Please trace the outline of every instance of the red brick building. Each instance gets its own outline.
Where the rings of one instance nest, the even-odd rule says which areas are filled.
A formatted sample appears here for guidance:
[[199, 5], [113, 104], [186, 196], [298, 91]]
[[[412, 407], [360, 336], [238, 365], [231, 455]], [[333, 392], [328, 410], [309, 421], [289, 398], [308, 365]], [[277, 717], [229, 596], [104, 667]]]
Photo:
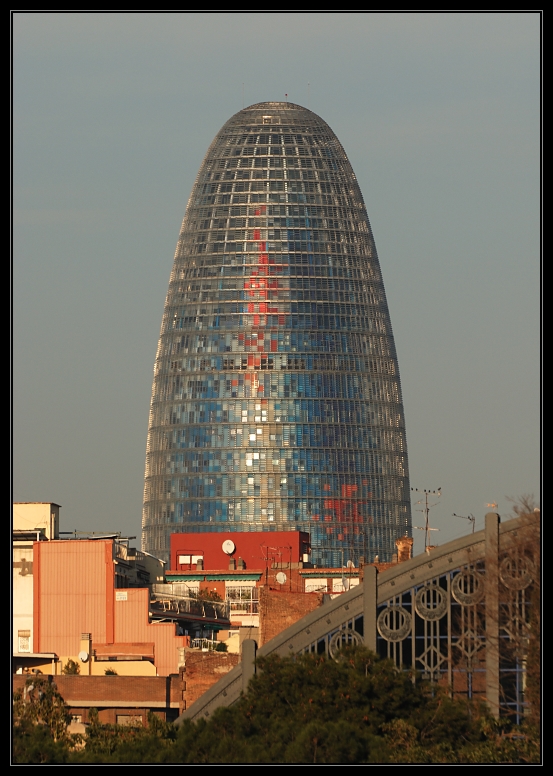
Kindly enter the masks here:
[[[89, 722], [90, 710], [94, 708], [98, 710], [99, 722], [113, 724], [131, 724], [146, 725], [149, 711], [167, 721], [174, 720], [184, 708], [184, 681], [182, 673], [166, 677], [144, 676], [129, 677], [121, 676], [50, 676], [49, 680], [55, 682], [57, 689], [70, 709], [74, 724], [85, 724]], [[14, 674], [12, 678], [14, 691], [23, 689], [29, 675]]]

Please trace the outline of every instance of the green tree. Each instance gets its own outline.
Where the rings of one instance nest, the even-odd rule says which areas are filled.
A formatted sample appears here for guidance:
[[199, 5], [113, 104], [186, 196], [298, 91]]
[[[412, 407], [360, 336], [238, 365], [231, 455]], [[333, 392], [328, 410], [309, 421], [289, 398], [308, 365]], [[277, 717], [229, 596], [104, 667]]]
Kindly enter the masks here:
[[75, 660], [69, 659], [62, 669], [62, 673], [65, 675], [80, 675], [80, 665]]
[[335, 661], [312, 655], [283, 659], [274, 656], [258, 660], [258, 671], [245, 695], [232, 707], [218, 709], [209, 720], [185, 721], [178, 729], [150, 713], [147, 728], [100, 724], [97, 712], [91, 709], [88, 734], [83, 750], [73, 751], [63, 734], [64, 724], [56, 722], [67, 712], [64, 703], [50, 682], [39, 697], [35, 686], [15, 702], [17, 732], [13, 739], [16, 762], [116, 763], [265, 764], [358, 764], [365, 763], [418, 764], [539, 763], [539, 742], [529, 728], [511, 728], [508, 721], [491, 719], [483, 705], [451, 699], [446, 692], [397, 669], [391, 661], [381, 660], [363, 648], [345, 649]]
[[160, 719], [153, 713], [148, 714], [148, 727], [105, 724], [99, 722], [97, 710], [91, 709], [89, 716], [89, 727], [84, 749], [71, 755], [71, 763], [155, 763], [174, 762], [170, 757], [172, 742], [176, 739], [177, 731], [175, 726]]
[[13, 712], [15, 725], [26, 723], [43, 725], [48, 729], [54, 741], [62, 741], [67, 739], [67, 727], [70, 721], [69, 710], [51, 677], [41, 676], [27, 677], [24, 689], [14, 692], [14, 699]]
[[36, 724], [27, 720], [23, 720], [14, 725], [13, 742], [13, 763], [18, 764], [41, 764], [66, 763], [71, 756], [66, 741], [55, 741], [48, 727], [41, 724]]
[[323, 657], [305, 656], [294, 659], [266, 658], [258, 661], [259, 674], [253, 680], [249, 691], [234, 708], [217, 711], [210, 722], [202, 726], [185, 725], [181, 728], [177, 745], [184, 762], [331, 763], [381, 762], [386, 759], [385, 742], [382, 730], [384, 724], [403, 714], [411, 718], [429, 701], [408, 675], [397, 671], [392, 662], [379, 660], [369, 652], [358, 649], [344, 652], [338, 661], [329, 661]]
[[67, 761], [73, 748], [82, 741], [81, 737], [68, 734], [70, 718], [69, 710], [51, 677], [35, 676], [27, 679], [23, 689], [15, 692], [13, 698], [13, 719], [14, 723], [13, 750], [14, 762], [39, 764]]
[[173, 761], [184, 763], [308, 763], [313, 764], [406, 763], [536, 762], [537, 754], [522, 734], [508, 738], [506, 728], [497, 729], [484, 707], [474, 703], [452, 700], [444, 691], [397, 670], [392, 662], [379, 659], [364, 649], [344, 650], [336, 662], [310, 655], [290, 659], [266, 658], [258, 661], [259, 672], [247, 692], [234, 707], [216, 710], [209, 722], [183, 722], [173, 749]]
[[198, 598], [203, 601], [218, 602], [222, 602], [222, 598], [216, 590], [210, 590], [207, 588], [201, 588], [198, 594]]

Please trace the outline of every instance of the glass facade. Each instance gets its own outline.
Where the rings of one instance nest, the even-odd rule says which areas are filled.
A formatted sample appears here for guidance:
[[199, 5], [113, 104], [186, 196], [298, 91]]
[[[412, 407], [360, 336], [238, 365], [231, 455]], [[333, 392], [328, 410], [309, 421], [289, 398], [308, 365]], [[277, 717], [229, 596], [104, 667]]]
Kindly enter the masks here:
[[143, 550], [168, 560], [171, 532], [303, 530], [311, 534], [312, 563], [337, 567], [350, 560], [391, 560], [397, 536], [411, 533], [410, 499], [404, 417], [397, 359], [376, 249], [361, 192], [345, 152], [329, 126], [313, 112], [292, 103], [268, 102], [250, 106], [229, 119], [214, 139], [201, 166], [185, 214], [174, 259], [155, 364], [147, 448], [143, 521]]

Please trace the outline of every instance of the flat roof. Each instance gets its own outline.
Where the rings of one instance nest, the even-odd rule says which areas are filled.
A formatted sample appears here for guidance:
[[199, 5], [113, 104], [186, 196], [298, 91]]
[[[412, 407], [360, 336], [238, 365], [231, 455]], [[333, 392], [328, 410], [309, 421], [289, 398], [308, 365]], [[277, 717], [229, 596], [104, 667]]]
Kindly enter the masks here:
[[61, 507], [61, 505], [56, 503], [56, 502], [51, 501], [45, 502], [38, 502], [33, 501], [29, 502], [13, 502], [13, 506], [20, 505], [29, 504], [47, 504], [55, 506]]

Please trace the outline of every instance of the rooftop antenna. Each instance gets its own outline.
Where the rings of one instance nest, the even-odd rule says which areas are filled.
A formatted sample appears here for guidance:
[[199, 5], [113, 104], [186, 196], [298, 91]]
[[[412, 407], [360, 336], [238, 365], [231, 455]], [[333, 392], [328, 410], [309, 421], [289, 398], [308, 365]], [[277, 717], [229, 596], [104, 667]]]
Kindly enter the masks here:
[[476, 520], [475, 516], [471, 514], [468, 516], [464, 516], [458, 515], [455, 513], [453, 513], [452, 516], [455, 516], [460, 518], [467, 519], [472, 523], [472, 533], [474, 533]]
[[285, 94], [286, 102], [288, 102], [288, 95], [287, 93]]
[[310, 109], [310, 84], [308, 81], [308, 109]]
[[429, 497], [432, 496], [441, 497], [441, 487], [436, 490], [432, 491], [424, 489], [411, 488], [412, 491], [419, 493], [424, 493], [424, 498], [419, 500], [416, 504], [425, 504], [420, 510], [416, 510], [425, 513], [425, 526], [423, 527], [414, 526], [416, 529], [425, 531], [425, 551], [427, 551], [430, 546], [430, 531], [438, 531], [439, 529], [430, 527], [429, 522], [429, 513], [430, 509], [437, 505], [438, 501], [433, 504], [429, 504]]
[[245, 86], [243, 82], [242, 87], [242, 109], [244, 109], [245, 105]]

